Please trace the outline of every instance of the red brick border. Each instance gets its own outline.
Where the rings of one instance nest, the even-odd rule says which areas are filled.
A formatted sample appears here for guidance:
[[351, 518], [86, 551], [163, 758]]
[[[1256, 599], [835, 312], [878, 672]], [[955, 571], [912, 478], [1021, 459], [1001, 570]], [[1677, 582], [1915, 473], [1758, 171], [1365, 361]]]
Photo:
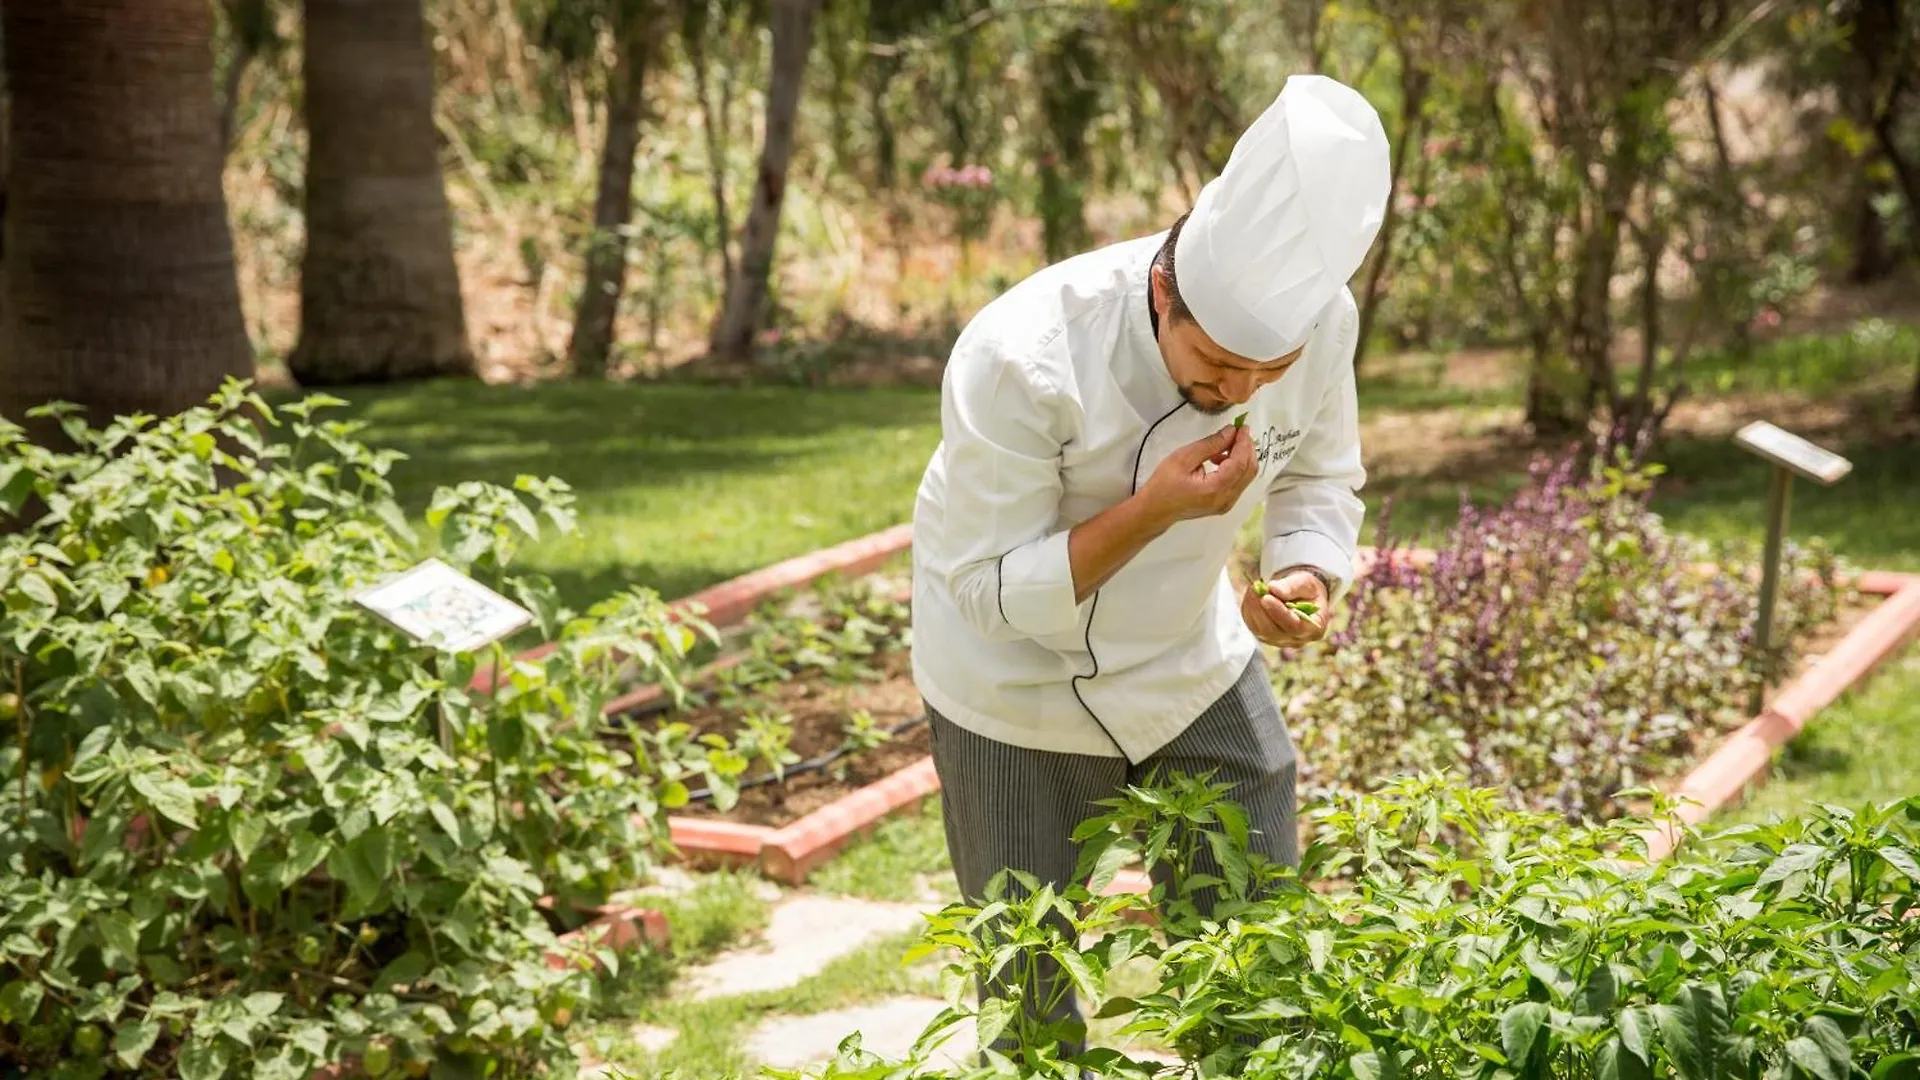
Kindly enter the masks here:
[[759, 863], [763, 848], [776, 831], [772, 828], [713, 819], [680, 817], [669, 817], [671, 840], [684, 861], [697, 866], [741, 866]]
[[[1820, 659], [1797, 678], [1777, 691], [1761, 713], [1735, 732], [1678, 784], [1672, 794], [1686, 801], [1675, 811], [1682, 824], [1696, 825], [1723, 807], [1740, 800], [1752, 784], [1764, 780], [1776, 750], [1796, 736], [1818, 712], [1865, 679], [1872, 671], [1920, 633], [1920, 577], [1882, 572], [1863, 575], [1854, 583], [1863, 592], [1888, 597]], [[1652, 861], [1671, 855], [1685, 835], [1677, 829], [1661, 825], [1643, 833]]]
[[[806, 585], [830, 574], [840, 573], [857, 576], [868, 573], [911, 546], [911, 523], [899, 525], [783, 561], [711, 586], [669, 604], [676, 612], [697, 606], [707, 621], [718, 628], [740, 622], [768, 597], [782, 590]], [[555, 647], [550, 641], [516, 654], [514, 660], [539, 660], [550, 654]], [[492, 679], [492, 666], [480, 666], [469, 685], [474, 689], [486, 692]]]
[[931, 756], [922, 758], [884, 778], [859, 789], [783, 827], [768, 837], [759, 855], [762, 872], [777, 881], [796, 886], [804, 883], [810, 872], [839, 852], [854, 837], [863, 833], [888, 816], [920, 802], [940, 788]]
[[596, 916], [584, 926], [560, 936], [555, 948], [547, 953], [546, 962], [551, 969], [562, 970], [574, 964], [596, 964], [587, 950], [603, 947], [625, 952], [647, 943], [666, 949], [671, 945], [670, 929], [663, 913], [657, 910], [628, 904], [613, 904], [596, 909]]

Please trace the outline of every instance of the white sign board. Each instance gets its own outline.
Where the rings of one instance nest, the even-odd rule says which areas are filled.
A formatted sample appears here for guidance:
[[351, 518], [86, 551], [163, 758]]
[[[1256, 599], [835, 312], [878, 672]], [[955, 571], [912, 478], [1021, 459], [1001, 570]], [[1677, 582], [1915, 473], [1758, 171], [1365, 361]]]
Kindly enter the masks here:
[[1740, 429], [1735, 436], [1735, 442], [1756, 454], [1805, 477], [1825, 485], [1831, 485], [1849, 473], [1852, 467], [1848, 460], [1768, 422], [1756, 421]]
[[531, 623], [531, 612], [437, 559], [429, 559], [402, 574], [356, 596], [357, 602], [420, 642], [453, 652], [475, 651]]

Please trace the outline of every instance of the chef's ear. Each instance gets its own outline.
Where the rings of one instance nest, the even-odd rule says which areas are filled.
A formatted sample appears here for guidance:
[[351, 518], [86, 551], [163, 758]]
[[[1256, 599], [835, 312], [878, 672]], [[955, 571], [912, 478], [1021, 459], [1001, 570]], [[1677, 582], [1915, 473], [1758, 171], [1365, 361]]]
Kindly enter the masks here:
[[1161, 319], [1165, 320], [1168, 315], [1170, 288], [1166, 270], [1156, 261], [1150, 268], [1150, 294], [1153, 308]]

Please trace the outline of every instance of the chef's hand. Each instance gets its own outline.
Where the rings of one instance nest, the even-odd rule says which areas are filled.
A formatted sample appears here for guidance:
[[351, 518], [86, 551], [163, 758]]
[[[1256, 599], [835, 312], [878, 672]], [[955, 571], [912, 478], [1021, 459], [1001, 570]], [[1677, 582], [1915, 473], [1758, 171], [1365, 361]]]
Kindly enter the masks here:
[[[1297, 648], [1319, 640], [1325, 634], [1330, 602], [1324, 582], [1311, 571], [1299, 570], [1288, 573], [1269, 583], [1266, 595], [1261, 595], [1250, 582], [1243, 595], [1242, 608], [1243, 620], [1255, 637], [1268, 645], [1284, 648]], [[1310, 601], [1319, 608], [1313, 616], [1302, 615], [1287, 606], [1286, 601]]]
[[1138, 495], [1146, 507], [1165, 526], [1181, 521], [1221, 514], [1232, 508], [1257, 474], [1252, 438], [1244, 428], [1228, 425], [1216, 433], [1172, 451], [1155, 469]]

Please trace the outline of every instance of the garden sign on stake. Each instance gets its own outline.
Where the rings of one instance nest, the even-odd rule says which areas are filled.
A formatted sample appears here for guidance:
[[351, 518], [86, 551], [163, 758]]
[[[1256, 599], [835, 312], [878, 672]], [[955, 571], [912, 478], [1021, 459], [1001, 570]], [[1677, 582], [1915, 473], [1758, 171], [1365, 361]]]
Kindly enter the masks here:
[[[408, 570], [356, 595], [355, 601], [419, 642], [450, 652], [476, 651], [528, 625], [532, 620], [531, 612], [444, 562], [431, 557]], [[442, 749], [452, 751], [452, 738], [444, 713], [438, 717], [437, 728]]]
[[[1771, 647], [1771, 637], [1781, 555], [1790, 505], [1792, 479], [1797, 474], [1829, 487], [1851, 472], [1852, 462], [1766, 421], [1753, 421], [1735, 433], [1735, 443], [1773, 464], [1757, 624], [1754, 638], [1756, 654], [1765, 663]], [[1749, 715], [1758, 715], [1764, 703], [1765, 677], [1755, 683], [1750, 700]]]

